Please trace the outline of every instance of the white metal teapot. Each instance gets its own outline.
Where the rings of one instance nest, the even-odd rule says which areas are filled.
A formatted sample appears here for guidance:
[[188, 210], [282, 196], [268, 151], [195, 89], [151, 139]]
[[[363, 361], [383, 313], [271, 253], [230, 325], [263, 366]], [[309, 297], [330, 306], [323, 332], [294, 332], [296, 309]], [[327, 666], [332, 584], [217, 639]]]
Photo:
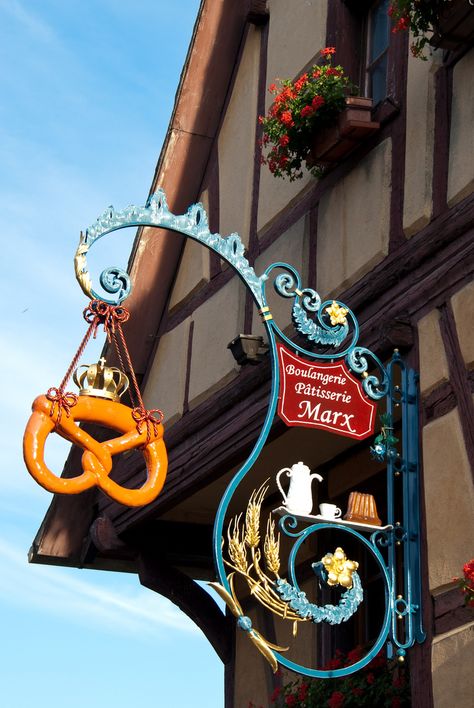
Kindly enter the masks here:
[[[301, 461], [296, 463], [290, 468], [283, 468], [276, 474], [276, 481], [283, 498], [283, 502], [288, 512], [298, 515], [310, 515], [312, 510], [313, 504], [311, 485], [314, 478], [320, 482], [324, 479], [317, 473], [311, 474], [310, 468]], [[280, 480], [282, 473], [286, 473], [290, 479], [290, 484], [287, 494], [283, 489]]]

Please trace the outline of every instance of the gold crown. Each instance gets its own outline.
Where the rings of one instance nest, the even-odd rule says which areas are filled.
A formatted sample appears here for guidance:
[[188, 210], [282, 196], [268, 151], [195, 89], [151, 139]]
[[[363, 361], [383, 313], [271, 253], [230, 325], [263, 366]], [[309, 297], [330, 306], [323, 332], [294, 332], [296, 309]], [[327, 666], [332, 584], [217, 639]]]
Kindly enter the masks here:
[[[129, 379], [121, 370], [115, 367], [106, 367], [106, 360], [102, 357], [97, 364], [89, 365], [85, 364], [79, 367], [74, 373], [73, 379], [80, 390], [78, 395], [83, 395], [99, 397], [109, 399], [118, 402], [129, 386]], [[80, 374], [79, 371], [83, 368], [87, 369]]]

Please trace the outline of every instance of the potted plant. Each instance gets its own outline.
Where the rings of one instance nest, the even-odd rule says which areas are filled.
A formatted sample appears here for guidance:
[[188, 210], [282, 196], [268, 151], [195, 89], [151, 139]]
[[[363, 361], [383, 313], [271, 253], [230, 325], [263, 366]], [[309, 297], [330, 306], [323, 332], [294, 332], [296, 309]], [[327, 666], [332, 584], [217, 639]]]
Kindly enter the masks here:
[[[296, 707], [301, 708], [350, 708], [360, 706], [383, 708], [402, 708], [411, 706], [407, 669], [396, 662], [388, 663], [383, 651], [377, 656], [362, 670], [346, 677], [323, 680], [310, 680], [303, 678], [290, 682], [275, 690], [271, 699], [276, 708]], [[362, 657], [361, 648], [357, 648], [346, 655], [338, 651], [335, 656], [324, 669], [337, 669], [353, 663]]]
[[371, 121], [372, 99], [348, 95], [356, 90], [340, 65], [333, 66], [334, 47], [327, 47], [320, 52], [321, 61], [294, 81], [286, 79], [270, 85], [269, 91], [275, 98], [266, 116], [260, 116], [259, 120], [263, 127], [262, 148], [268, 152], [262, 156], [262, 162], [267, 165], [275, 177], [287, 177], [292, 181], [302, 176], [302, 163], [306, 163], [314, 176], [321, 176], [327, 165], [339, 161], [355, 148], [363, 138], [378, 128], [379, 124]]
[[395, 23], [392, 31], [397, 32], [410, 29], [415, 37], [411, 47], [412, 54], [425, 60], [424, 49], [428, 42], [431, 46], [449, 49], [455, 49], [462, 44], [474, 41], [474, 7], [471, 0], [393, 0], [389, 8], [389, 13]]

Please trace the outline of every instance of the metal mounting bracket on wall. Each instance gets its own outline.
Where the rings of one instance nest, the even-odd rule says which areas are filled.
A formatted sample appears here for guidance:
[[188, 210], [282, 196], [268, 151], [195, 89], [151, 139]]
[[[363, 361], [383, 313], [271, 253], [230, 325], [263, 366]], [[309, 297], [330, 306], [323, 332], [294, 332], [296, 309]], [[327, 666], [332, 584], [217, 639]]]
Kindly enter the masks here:
[[[75, 258], [76, 277], [86, 295], [114, 304], [120, 304], [130, 292], [129, 274], [117, 268], [108, 268], [101, 274], [100, 281], [104, 290], [115, 299], [102, 298], [93, 288], [87, 269], [86, 255], [93, 243], [110, 232], [132, 226], [156, 227], [177, 232], [204, 245], [230, 264], [252, 294], [265, 326], [272, 365], [271, 390], [266, 417], [252, 452], [231, 481], [221, 500], [214, 527], [214, 557], [218, 583], [212, 584], [227, 603], [239, 626], [276, 669], [278, 664], [307, 676], [325, 678], [344, 676], [364, 668], [385, 644], [389, 658], [395, 654], [402, 659], [407, 649], [425, 638], [422, 622], [420, 552], [420, 507], [417, 373], [407, 367], [397, 351], [387, 367], [368, 349], [358, 345], [359, 325], [353, 312], [342, 302], [331, 300], [323, 302], [315, 290], [303, 287], [296, 268], [282, 262], [273, 263], [258, 277], [245, 255], [245, 247], [236, 233], [226, 237], [210, 233], [206, 213], [201, 204], [192, 205], [184, 216], [176, 216], [169, 211], [164, 193], [160, 190], [149, 198], [145, 207], [129, 206], [121, 212], [108, 208], [81, 239]], [[259, 529], [255, 525], [266, 491], [263, 486], [252, 494], [247, 509], [250, 520], [245, 528], [227, 517], [229, 506], [240, 484], [249, 475], [267, 440], [276, 413], [280, 392], [280, 372], [278, 348], [282, 346], [301, 360], [302, 366], [341, 367], [339, 375], [356, 382], [364, 402], [386, 402], [385, 423], [371, 450], [378, 461], [386, 461], [388, 519], [384, 527], [374, 526], [368, 539], [363, 526], [336, 519], [311, 521], [311, 517], [289, 512], [279, 522], [280, 531], [294, 541], [287, 562], [287, 580], [279, 577], [280, 560], [274, 520], [269, 519], [263, 553], [273, 559], [273, 577], [262, 569], [256, 559], [261, 558]], [[336, 624], [347, 620], [358, 608], [363, 597], [356, 563], [346, 559], [341, 548], [326, 556], [313, 568], [322, 584], [333, 585], [339, 582], [346, 590], [338, 605], [319, 606], [309, 602], [298, 586], [296, 559], [299, 548], [308, 537], [328, 528], [337, 528], [342, 537], [356, 539], [371, 555], [379, 567], [385, 590], [385, 610], [380, 634], [366, 654], [352, 665], [332, 670], [303, 666], [288, 659], [282, 652], [286, 649], [268, 643], [243, 612], [234, 588], [234, 576], [239, 574], [245, 578], [253, 595], [268, 611], [293, 622], [308, 621]], [[283, 333], [275, 321], [268, 304], [266, 289], [271, 282], [277, 294], [292, 301], [292, 319], [298, 341], [305, 340], [308, 346], [303, 347]], [[390, 423], [400, 412], [401, 443], [394, 437]], [[402, 518], [398, 519], [395, 512], [397, 495], [401, 496]], [[226, 519], [228, 546], [226, 559], [223, 540]], [[250, 566], [244, 558], [248, 551], [253, 558]], [[358, 436], [347, 424], [350, 437]], [[252, 522], [257, 535], [251, 538]], [[349, 420], [348, 412], [337, 414]]]

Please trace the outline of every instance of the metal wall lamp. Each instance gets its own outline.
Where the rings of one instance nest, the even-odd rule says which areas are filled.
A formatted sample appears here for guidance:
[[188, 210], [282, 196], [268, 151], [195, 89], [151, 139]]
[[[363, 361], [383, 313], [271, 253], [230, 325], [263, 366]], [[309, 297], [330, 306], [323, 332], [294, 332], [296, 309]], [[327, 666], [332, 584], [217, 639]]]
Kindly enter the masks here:
[[268, 353], [269, 349], [262, 336], [249, 334], [240, 334], [228, 344], [227, 348], [230, 349], [233, 356], [237, 363], [241, 366], [248, 364], [256, 365], [260, 364]]

